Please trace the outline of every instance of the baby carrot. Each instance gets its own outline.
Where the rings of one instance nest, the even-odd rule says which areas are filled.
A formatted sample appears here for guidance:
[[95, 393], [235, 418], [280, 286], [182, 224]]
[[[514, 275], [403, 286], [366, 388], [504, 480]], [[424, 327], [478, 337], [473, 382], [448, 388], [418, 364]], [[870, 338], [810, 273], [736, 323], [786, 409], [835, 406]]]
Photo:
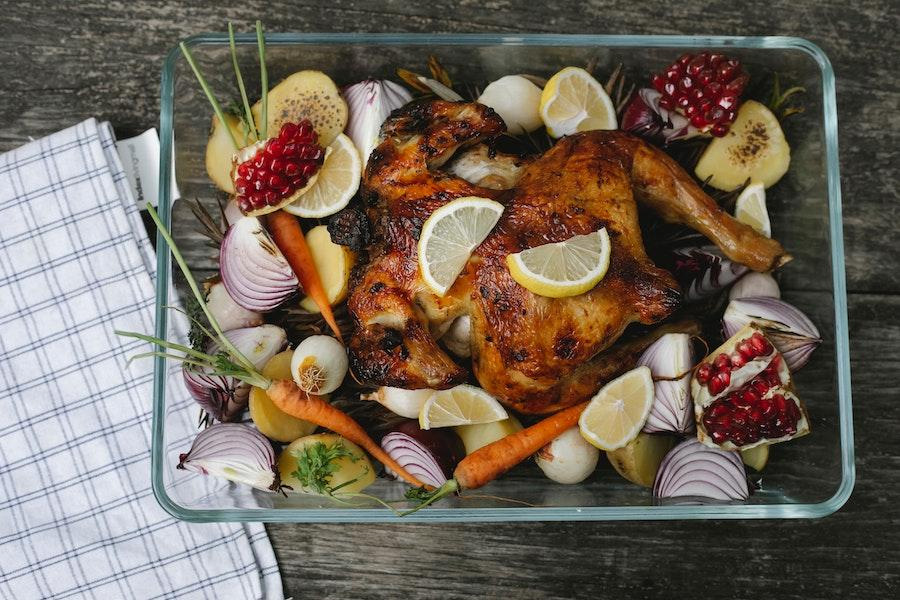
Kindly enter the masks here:
[[339, 341], [343, 342], [342, 336], [335, 320], [329, 300], [323, 286], [313, 258], [297, 219], [291, 214], [279, 210], [267, 215], [267, 223], [268, 229], [275, 243], [285, 257], [290, 266], [298, 278], [305, 293], [311, 297], [320, 310], [323, 317], [334, 333]]
[[293, 381], [275, 380], [267, 390], [267, 394], [277, 408], [290, 415], [316, 424], [340, 435], [358, 445], [413, 486], [420, 487], [426, 485], [417, 478], [410, 474], [378, 445], [355, 420], [320, 397], [307, 394], [298, 388]]

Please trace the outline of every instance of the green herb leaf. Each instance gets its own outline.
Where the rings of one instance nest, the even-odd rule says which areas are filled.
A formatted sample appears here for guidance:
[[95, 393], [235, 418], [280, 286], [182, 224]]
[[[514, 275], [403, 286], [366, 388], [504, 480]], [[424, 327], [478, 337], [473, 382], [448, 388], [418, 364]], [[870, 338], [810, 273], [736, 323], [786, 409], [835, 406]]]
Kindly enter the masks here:
[[358, 478], [345, 482], [335, 487], [330, 484], [331, 476], [339, 470], [340, 466], [337, 461], [344, 458], [348, 458], [354, 463], [358, 461], [359, 457], [350, 452], [341, 440], [328, 445], [323, 442], [317, 442], [294, 451], [294, 457], [297, 462], [297, 468], [291, 475], [301, 482], [302, 486], [322, 495], [333, 496], [336, 491], [358, 480]]

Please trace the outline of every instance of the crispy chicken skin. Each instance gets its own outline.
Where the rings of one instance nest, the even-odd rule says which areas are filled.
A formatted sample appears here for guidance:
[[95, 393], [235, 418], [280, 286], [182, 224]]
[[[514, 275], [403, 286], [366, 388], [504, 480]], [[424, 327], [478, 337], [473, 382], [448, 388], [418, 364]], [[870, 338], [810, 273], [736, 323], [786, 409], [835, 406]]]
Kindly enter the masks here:
[[[452, 319], [464, 314], [471, 315], [472, 367], [480, 385], [506, 405], [526, 413], [548, 413], [587, 399], [605, 382], [630, 366], [649, 341], [631, 341], [612, 346], [630, 323], [654, 324], [672, 315], [682, 295], [672, 275], [654, 265], [645, 253], [635, 201], [643, 202], [667, 220], [688, 225], [708, 236], [731, 258], [763, 272], [789, 260], [780, 245], [732, 219], [667, 155], [633, 136], [618, 131], [594, 131], [563, 138], [540, 158], [523, 166], [512, 190], [485, 189], [434, 169], [458, 150], [502, 133], [503, 121], [490, 109], [479, 104], [436, 101], [411, 105], [393, 114], [382, 129], [383, 140], [371, 157], [362, 183], [375, 238], [369, 249], [369, 261], [354, 273], [348, 305], [356, 326], [349, 347], [353, 372], [364, 383], [409, 388], [445, 388], [467, 380], [468, 374], [434, 340]], [[497, 226], [480, 247], [446, 296], [440, 298], [427, 290], [419, 275], [415, 245], [423, 222], [438, 207], [455, 198], [472, 195], [493, 198], [507, 206]], [[593, 290], [575, 297], [554, 299], [534, 295], [513, 280], [504, 261], [508, 254], [602, 228], [607, 228], [613, 249], [605, 278]]]

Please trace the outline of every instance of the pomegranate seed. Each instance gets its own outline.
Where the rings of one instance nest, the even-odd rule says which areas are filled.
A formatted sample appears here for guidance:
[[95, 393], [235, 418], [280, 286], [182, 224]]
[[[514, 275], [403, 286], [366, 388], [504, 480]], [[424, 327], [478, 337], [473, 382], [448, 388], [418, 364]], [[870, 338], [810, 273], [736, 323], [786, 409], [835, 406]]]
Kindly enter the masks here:
[[681, 96], [676, 100], [676, 105], [680, 108], [686, 111], [686, 110], [690, 105], [690, 99], [686, 96]]
[[658, 74], [654, 74], [651, 78], [651, 84], [657, 91], [661, 93], [663, 92], [666, 81], [665, 77]]
[[272, 205], [276, 203], [279, 198], [278, 194], [272, 190], [267, 190], [264, 194], [265, 201], [266, 205]]
[[285, 186], [278, 190], [278, 195], [282, 198], [286, 197], [292, 193], [292, 188], [289, 186]]
[[245, 162], [238, 165], [237, 172], [238, 176], [242, 178], [246, 178], [251, 174], [252, 170], [250, 166]]
[[693, 79], [689, 77], [682, 77], [678, 82], [678, 89], [683, 92], [686, 92], [692, 89], [693, 85]]
[[709, 124], [704, 120], [703, 115], [699, 113], [694, 114], [690, 119], [691, 124], [696, 128], [701, 130]]
[[730, 359], [731, 365], [733, 369], [738, 369], [744, 366], [747, 361], [739, 352], [735, 352], [735, 353], [731, 355]]
[[291, 181], [291, 185], [296, 189], [301, 189], [306, 186], [308, 179], [301, 174], [296, 177]]
[[707, 363], [703, 363], [698, 367], [697, 372], [697, 377], [698, 381], [702, 384], [706, 384], [709, 380], [712, 373], [711, 365]]
[[718, 371], [728, 370], [730, 363], [729, 356], [721, 352], [716, 358], [714, 362], [715, 366]]
[[273, 158], [270, 162], [268, 166], [270, 172], [280, 174], [284, 172], [285, 166], [286, 164], [284, 160], [280, 158]]
[[301, 172], [304, 177], [307, 178], [309, 177], [317, 171], [320, 165], [310, 161], [306, 161], [301, 166]]
[[665, 77], [669, 82], [673, 82], [677, 81], [681, 77], [683, 73], [682, 68], [678, 65], [673, 65], [668, 68], [665, 72]]
[[717, 375], [711, 378], [708, 384], [708, 389], [710, 393], [715, 396], [722, 392], [725, 388], [724, 384], [717, 374]]
[[297, 175], [300, 171], [300, 167], [298, 163], [292, 161], [290, 162], [286, 162], [283, 172], [287, 177], [293, 177]]
[[701, 113], [705, 113], [712, 109], [714, 102], [708, 98], [705, 98], [698, 106], [698, 108]]
[[684, 110], [686, 116], [689, 117], [693, 116], [697, 111], [697, 107], [693, 104], [689, 104]]
[[288, 157], [297, 155], [298, 150], [298, 144], [293, 142], [289, 142], [284, 145], [283, 156]]
[[737, 105], [738, 99], [736, 95], [726, 93], [721, 96], [718, 101], [718, 105], [722, 108], [726, 110], [731, 109]]
[[766, 346], [765, 341], [759, 333], [756, 333], [748, 339], [749, 342], [754, 351], [754, 356], [762, 356], [768, 353], [765, 350]]
[[676, 84], [670, 81], [664, 85], [663, 94], [666, 96], [672, 96], [676, 90]]
[[722, 83], [726, 83], [732, 80], [740, 64], [734, 64], [735, 61], [726, 61], [726, 62], [719, 64], [716, 69], [716, 80]]
[[697, 76], [697, 80], [699, 84], [703, 86], [707, 86], [715, 80], [715, 74], [713, 70], [707, 68], [701, 71]]
[[670, 111], [674, 109], [674, 104], [670, 97], [664, 96], [660, 98], [659, 103], [660, 108]]
[[713, 99], [717, 99], [722, 95], [724, 88], [719, 82], [713, 82], [706, 86], [706, 91], [709, 97]]
[[267, 141], [265, 145], [265, 150], [268, 155], [272, 157], [282, 157], [284, 149], [284, 145], [278, 138], [274, 138]]
[[721, 123], [717, 123], [711, 128], [710, 132], [713, 136], [718, 137], [724, 137], [728, 133], [729, 127]]
[[252, 159], [252, 164], [256, 169], [260, 169], [264, 167], [266, 159], [263, 153], [258, 152]]
[[721, 108], [716, 106], [711, 109], [704, 114], [704, 118], [707, 122], [712, 123], [716, 123], [724, 116], [724, 112]]
[[680, 56], [675, 62], [683, 66], [690, 62], [694, 56], [689, 53], [685, 53]]
[[245, 182], [235, 183], [235, 189], [238, 196], [244, 196], [247, 192], [249, 188]]
[[721, 54], [717, 54], [713, 53], [715, 54], [710, 54], [709, 59], [709, 63], [711, 67], [716, 67], [724, 61], [726, 57]]
[[262, 208], [265, 204], [265, 200], [263, 195], [259, 192], [252, 192], [248, 197], [250, 204], [255, 208]]
[[693, 76], [697, 76], [707, 65], [706, 61], [706, 57], [702, 54], [698, 55], [687, 64], [686, 70], [687, 74]]
[[285, 179], [279, 175], [273, 174], [268, 178], [267, 182], [268, 186], [272, 189], [278, 189], [284, 187], [287, 183]]
[[297, 124], [289, 122], [283, 125], [279, 133], [279, 137], [284, 143], [288, 143], [291, 140], [296, 137], [300, 130]]
[[740, 95], [744, 90], [746, 86], [749, 81], [749, 75], [745, 74], [742, 74], [732, 80], [725, 86], [725, 90], [736, 95]]

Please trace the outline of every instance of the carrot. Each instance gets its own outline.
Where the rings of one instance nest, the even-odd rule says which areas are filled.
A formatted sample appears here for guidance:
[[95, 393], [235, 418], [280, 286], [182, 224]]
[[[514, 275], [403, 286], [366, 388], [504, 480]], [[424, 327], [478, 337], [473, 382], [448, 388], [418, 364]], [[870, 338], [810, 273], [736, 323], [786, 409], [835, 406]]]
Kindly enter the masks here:
[[343, 342], [342, 336], [334, 316], [329, 300], [322, 284], [321, 279], [299, 223], [294, 216], [281, 210], [268, 214], [267, 223], [268, 229], [276, 245], [281, 251], [292, 269], [297, 276], [305, 293], [311, 297], [321, 311], [323, 317], [334, 333], [339, 341]]
[[576, 425], [580, 416], [590, 401], [586, 401], [556, 413], [527, 428], [496, 441], [481, 448], [464, 458], [454, 470], [454, 477], [436, 490], [411, 490], [407, 497], [423, 501], [418, 506], [400, 515], [408, 515], [448, 495], [461, 490], [475, 489], [487, 484], [535, 453], [566, 430]]
[[277, 408], [291, 416], [308, 421], [332, 431], [358, 445], [413, 486], [424, 487], [424, 483], [409, 473], [380, 447], [353, 418], [321, 398], [307, 394], [298, 388], [293, 381], [275, 380], [267, 390], [267, 394]]

